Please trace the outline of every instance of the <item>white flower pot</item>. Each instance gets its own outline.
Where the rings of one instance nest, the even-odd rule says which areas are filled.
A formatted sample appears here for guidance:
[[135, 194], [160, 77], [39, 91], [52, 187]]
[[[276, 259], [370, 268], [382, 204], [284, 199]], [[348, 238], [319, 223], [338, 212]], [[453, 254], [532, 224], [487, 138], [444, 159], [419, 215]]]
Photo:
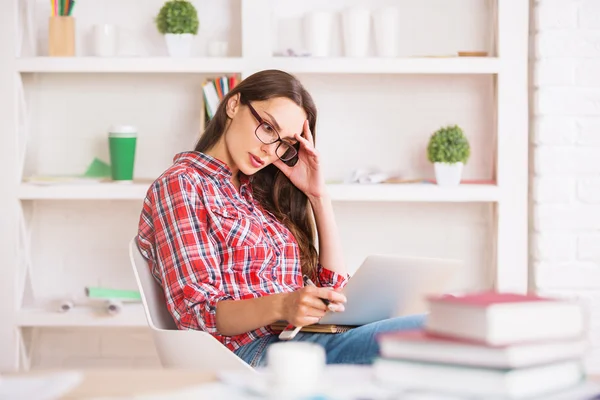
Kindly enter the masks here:
[[456, 163], [452, 164], [435, 162], [434, 165], [437, 185], [442, 186], [455, 186], [459, 185], [461, 180], [463, 167], [463, 163], [461, 162]]
[[168, 53], [172, 57], [190, 57], [192, 52], [192, 46], [194, 35], [192, 34], [164, 34]]

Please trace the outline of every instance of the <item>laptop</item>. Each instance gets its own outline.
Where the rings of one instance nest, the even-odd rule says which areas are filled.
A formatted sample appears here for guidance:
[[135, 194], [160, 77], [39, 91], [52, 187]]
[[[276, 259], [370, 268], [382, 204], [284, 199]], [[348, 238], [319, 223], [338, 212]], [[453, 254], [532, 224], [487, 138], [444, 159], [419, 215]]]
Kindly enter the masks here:
[[347, 299], [344, 312], [329, 312], [320, 320], [319, 324], [349, 325], [353, 326], [362, 325], [393, 317], [424, 313], [428, 312], [426, 296], [444, 293], [450, 289], [450, 284], [463, 267], [463, 262], [458, 260], [433, 258], [411, 257], [392, 255], [374, 254], [367, 257], [353, 276], [342, 290]]

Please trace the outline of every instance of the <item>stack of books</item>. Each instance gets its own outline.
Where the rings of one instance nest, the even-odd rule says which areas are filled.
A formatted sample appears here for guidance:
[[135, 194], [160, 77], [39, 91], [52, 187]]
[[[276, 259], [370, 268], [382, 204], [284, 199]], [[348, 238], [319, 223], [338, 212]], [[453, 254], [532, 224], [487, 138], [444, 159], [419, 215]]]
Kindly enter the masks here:
[[237, 76], [234, 75], [230, 76], [223, 76], [205, 81], [202, 86], [203, 90], [204, 103], [206, 116], [206, 122], [213, 118], [220, 103], [224, 96], [237, 85], [238, 81]]
[[530, 295], [490, 292], [481, 292], [455, 296], [449, 294], [427, 298], [430, 312], [423, 329], [415, 331], [400, 331], [380, 334], [377, 338], [381, 356], [374, 362], [374, 373], [377, 380], [400, 389], [479, 399], [517, 399], [544, 398], [584, 384], [585, 377], [583, 357], [589, 345], [586, 336], [586, 310], [578, 302]]

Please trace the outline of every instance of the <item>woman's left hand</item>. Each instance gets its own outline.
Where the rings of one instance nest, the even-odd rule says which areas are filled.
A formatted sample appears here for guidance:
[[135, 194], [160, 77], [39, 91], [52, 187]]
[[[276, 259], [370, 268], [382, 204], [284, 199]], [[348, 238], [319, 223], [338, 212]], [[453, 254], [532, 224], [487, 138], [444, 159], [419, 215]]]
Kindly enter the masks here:
[[300, 148], [298, 152], [298, 161], [295, 166], [291, 167], [278, 159], [274, 162], [275, 166], [281, 170], [297, 188], [303, 192], [310, 198], [319, 198], [325, 194], [325, 182], [320, 165], [320, 156], [318, 151], [314, 146], [314, 140], [310, 130], [308, 120], [305, 120], [303, 129], [304, 138], [298, 133], [294, 136], [300, 144]]

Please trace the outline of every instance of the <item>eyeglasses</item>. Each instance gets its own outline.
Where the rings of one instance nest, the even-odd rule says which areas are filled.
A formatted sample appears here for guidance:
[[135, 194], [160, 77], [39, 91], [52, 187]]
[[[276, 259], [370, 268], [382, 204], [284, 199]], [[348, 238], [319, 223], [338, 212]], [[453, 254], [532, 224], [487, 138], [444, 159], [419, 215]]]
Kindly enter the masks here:
[[291, 144], [283, 141], [275, 128], [268, 122], [262, 119], [256, 110], [255, 110], [248, 101], [247, 105], [253, 115], [259, 123], [255, 131], [256, 136], [263, 144], [273, 144], [279, 142], [276, 148], [275, 152], [279, 159], [285, 162], [292, 161], [297, 155], [297, 149]]

